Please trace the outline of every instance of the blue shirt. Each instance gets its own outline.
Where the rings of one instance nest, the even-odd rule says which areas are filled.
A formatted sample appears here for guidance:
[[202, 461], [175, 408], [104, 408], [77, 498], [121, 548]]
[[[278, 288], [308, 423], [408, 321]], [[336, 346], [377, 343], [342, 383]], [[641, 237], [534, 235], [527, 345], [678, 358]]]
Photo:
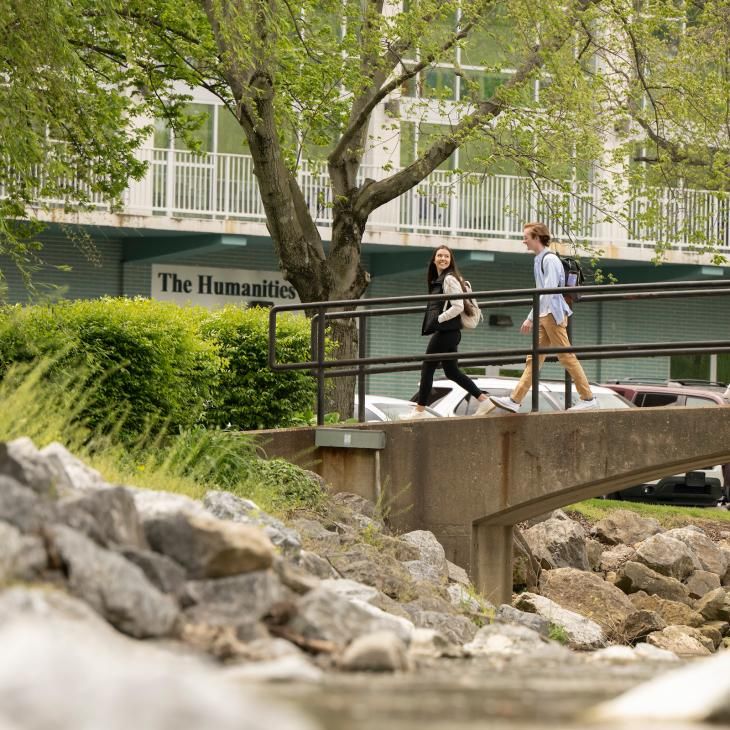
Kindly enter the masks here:
[[[565, 275], [563, 267], [559, 259], [548, 247], [535, 256], [534, 267], [534, 275], [536, 288], [540, 289], [560, 287], [565, 286]], [[557, 324], [562, 324], [566, 318], [572, 315], [572, 311], [562, 295], [555, 293], [540, 296], [540, 317], [552, 314]], [[533, 320], [533, 314], [532, 309], [528, 316], [528, 320]], [[543, 271], [543, 258], [544, 260], [544, 274]]]

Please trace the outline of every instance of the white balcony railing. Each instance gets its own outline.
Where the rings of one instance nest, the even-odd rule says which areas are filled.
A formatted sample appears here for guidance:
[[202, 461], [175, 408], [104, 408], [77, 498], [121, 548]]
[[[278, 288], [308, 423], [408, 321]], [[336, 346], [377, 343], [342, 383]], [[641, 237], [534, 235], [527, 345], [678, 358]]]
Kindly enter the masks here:
[[[521, 237], [523, 222], [541, 219], [559, 233], [558, 216], [564, 220], [567, 212], [571, 237], [595, 243], [610, 243], [639, 247], [653, 247], [656, 241], [668, 242], [675, 248], [688, 249], [710, 239], [721, 252], [730, 253], [730, 200], [724, 195], [702, 190], [664, 189], [657, 204], [635, 198], [626, 204], [630, 225], [629, 230], [603, 222], [598, 188], [584, 183], [576, 184], [569, 193], [555, 185], [542, 183], [539, 191], [529, 178], [505, 175], [451, 174], [445, 171], [436, 171], [414, 189], [375, 211], [369, 219], [369, 228], [375, 230], [504, 239]], [[265, 216], [253, 171], [252, 158], [244, 155], [222, 154], [196, 154], [180, 150], [146, 149], [139, 153], [148, 164], [147, 175], [140, 181], [133, 182], [122, 197], [123, 212], [138, 215], [265, 221]], [[331, 225], [331, 192], [326, 171], [313, 169], [304, 164], [298, 174], [299, 183], [317, 225]], [[394, 171], [364, 166], [360, 177], [381, 178]]]

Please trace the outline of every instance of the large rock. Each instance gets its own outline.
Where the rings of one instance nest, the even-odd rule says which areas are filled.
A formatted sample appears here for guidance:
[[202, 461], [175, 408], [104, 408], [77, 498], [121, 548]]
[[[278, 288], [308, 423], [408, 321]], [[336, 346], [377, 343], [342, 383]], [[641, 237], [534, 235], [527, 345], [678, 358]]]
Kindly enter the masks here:
[[40, 450], [57, 484], [69, 485], [66, 489], [62, 489], [61, 492], [83, 492], [106, 488], [110, 486], [98, 471], [90, 467], [71, 453], [59, 442], [52, 442]]
[[321, 586], [338, 594], [350, 600], [356, 600], [368, 603], [382, 610], [410, 621], [411, 617], [407, 610], [400, 604], [389, 597], [376, 588], [348, 579], [326, 579], [321, 582]]
[[63, 498], [57, 503], [58, 520], [79, 531], [103, 546], [129, 547], [143, 550], [149, 547], [137, 512], [134, 498], [128, 490], [122, 487], [89, 490], [79, 496]]
[[590, 532], [591, 536], [608, 545], [616, 545], [620, 544], [631, 545], [644, 540], [662, 531], [661, 526], [658, 521], [652, 518], [643, 518], [636, 513], [628, 510], [616, 510], [607, 517], [594, 524]]
[[224, 577], [269, 568], [273, 561], [274, 551], [270, 541], [260, 529], [246, 525], [220, 520], [210, 516], [198, 514], [173, 513], [147, 519], [144, 523], [146, 537], [153, 549], [168, 556], [183, 566], [190, 577], [195, 579]]
[[575, 649], [590, 650], [605, 646], [606, 642], [606, 636], [602, 628], [597, 623], [563, 607], [543, 596], [529, 593], [524, 593], [519, 595], [516, 605], [517, 609], [537, 614], [564, 631], [570, 646]]
[[641, 591], [664, 598], [685, 603], [689, 605], [691, 601], [687, 587], [674, 578], [662, 575], [641, 563], [629, 561], [620, 569], [617, 577], [616, 584], [620, 589], [629, 594]]
[[241, 498], [229, 492], [212, 490], [207, 492], [203, 501], [203, 506], [216, 518], [260, 527], [275, 546], [281, 550], [284, 555], [297, 556], [301, 550], [301, 541], [296, 531], [285, 526], [283, 522], [261, 510], [255, 503], [250, 500]]
[[6, 722], [17, 728], [40, 730], [128, 730], [132, 728], [153, 728], [157, 730], [200, 730], [205, 727], [220, 730], [270, 730], [277, 727], [292, 730], [313, 730], [314, 724], [276, 702], [264, 700], [261, 695], [224, 680], [222, 674], [199, 660], [156, 650], [143, 642], [132, 642], [112, 632], [104, 632], [70, 621], [41, 621], [25, 619], [0, 628], [0, 724]]
[[17, 528], [5, 522], [0, 521], [0, 585], [16, 579], [25, 580], [36, 578], [45, 569], [47, 561], [46, 551], [43, 542], [39, 537], [23, 535]]
[[60, 483], [59, 477], [55, 475], [49, 466], [46, 459], [35, 446], [30, 438], [22, 437], [8, 442], [0, 442], [0, 475], [8, 476], [16, 480], [22, 485], [42, 496], [54, 496], [57, 492], [57, 488], [71, 486], [66, 482]]
[[327, 558], [333, 567], [341, 577], [346, 578], [375, 587], [390, 597], [398, 600], [412, 592], [413, 580], [408, 572], [399, 561], [367, 544], [358, 544], [353, 546], [345, 552], [332, 552], [327, 554]]
[[524, 656], [560, 661], [570, 657], [570, 650], [554, 641], [550, 641], [535, 631], [525, 626], [505, 624], [490, 624], [479, 629], [473, 640], [464, 646], [464, 650], [473, 656], [481, 656], [511, 659]]
[[552, 569], [562, 567], [572, 567], [581, 570], [591, 570], [587, 554], [585, 530], [577, 523], [568, 519], [558, 519], [552, 518], [532, 526], [522, 533], [532, 552], [539, 561], [543, 569]]
[[550, 571], [544, 571], [541, 576], [540, 587], [541, 594], [563, 607], [590, 619], [598, 624], [609, 636], [613, 636], [622, 627], [627, 616], [636, 609], [623, 592], [596, 574], [571, 568], [561, 568]]
[[462, 645], [472, 640], [478, 628], [471, 620], [464, 616], [449, 614], [436, 611], [419, 611], [412, 614], [413, 623], [418, 628], [433, 629], [453, 644]]
[[526, 540], [523, 533], [518, 527], [513, 528], [513, 577], [512, 575], [513, 587], [516, 590], [525, 590], [532, 591], [536, 589], [539, 583], [540, 569], [540, 565], [539, 561], [532, 552]]
[[710, 649], [696, 636], [688, 632], [697, 630], [690, 627], [673, 626], [669, 626], [662, 630], [651, 634], [647, 638], [648, 643], [659, 648], [672, 652], [678, 656], [683, 657], [699, 657], [711, 655]]
[[657, 612], [649, 610], [639, 609], [630, 614], [626, 619], [622, 628], [622, 639], [627, 643], [633, 644], [644, 639], [650, 634], [656, 631], [660, 631], [666, 627], [667, 623]]
[[173, 633], [179, 613], [176, 602], [156, 589], [147, 579], [141, 569], [125, 560], [122, 556], [97, 546], [93, 541], [65, 526], [58, 525], [48, 528], [49, 552], [68, 577], [68, 585], [71, 592], [88, 603], [120, 631], [137, 638], [169, 636]]
[[704, 621], [703, 616], [685, 603], [665, 599], [655, 595], [648, 595], [643, 590], [631, 595], [630, 600], [638, 610], [656, 612], [664, 620], [667, 625], [685, 625], [698, 628]]
[[45, 522], [54, 520], [56, 513], [56, 501], [48, 497], [41, 497], [28, 487], [24, 486], [14, 478], [0, 474], [0, 519], [14, 526], [24, 533], [38, 533]]
[[708, 593], [701, 599], [697, 602], [697, 610], [708, 620], [713, 620], [730, 621], [730, 591], [723, 587], [721, 587]]
[[238, 626], [256, 623], [273, 609], [276, 604], [291, 603], [296, 599], [296, 594], [282, 585], [278, 577], [271, 570], [263, 570], [212, 580], [189, 581], [185, 587], [186, 597], [193, 605], [186, 609], [185, 615], [190, 621], [212, 625], [228, 624]]
[[702, 569], [723, 577], [728, 567], [728, 560], [724, 551], [719, 547], [703, 532], [699, 528], [691, 527], [684, 527], [670, 530], [665, 534], [685, 543], [696, 556]]
[[626, 545], [617, 545], [602, 552], [599, 566], [601, 571], [605, 573], [614, 572], [618, 572], [626, 562], [634, 560], [636, 555], [636, 551], [633, 547]]
[[701, 567], [696, 557], [684, 542], [664, 534], [657, 534], [637, 544], [635, 561], [642, 563], [658, 573], [674, 578], [681, 581], [692, 573], [696, 569]]
[[344, 646], [356, 637], [382, 630], [392, 631], [407, 643], [414, 628], [413, 623], [402, 618], [390, 615], [371, 605], [355, 599], [349, 600], [327, 589], [320, 587], [297, 599], [296, 613], [286, 626], [290, 631], [305, 638], [329, 641]]
[[387, 631], [381, 631], [355, 638], [343, 653], [339, 661], [340, 668], [349, 671], [369, 671], [384, 672], [405, 671], [410, 668], [410, 664], [406, 644], [394, 633]]
[[721, 586], [720, 576], [718, 574], [704, 570], [696, 570], [684, 581], [687, 587], [691, 598], [699, 599], [711, 591], [716, 589]]
[[500, 623], [520, 625], [525, 626], [535, 631], [545, 638], [549, 638], [551, 627], [551, 622], [536, 613], [518, 609], [507, 604], [501, 604], [496, 610], [494, 617], [494, 623]]
[[403, 564], [415, 580], [426, 580], [440, 585], [448, 582], [449, 571], [444, 549], [433, 533], [423, 530], [418, 530], [401, 535], [399, 539], [416, 547], [419, 554], [418, 560], [404, 562]]
[[154, 551], [129, 547], [118, 550], [127, 560], [140, 568], [151, 583], [162, 592], [179, 597], [183, 594], [186, 578], [185, 570], [177, 563], [170, 558]]
[[30, 619], [37, 625], [44, 625], [57, 620], [87, 624], [96, 630], [118, 635], [104, 619], [85, 602], [72, 596], [61, 590], [47, 586], [37, 586], [27, 587], [15, 586], [0, 592], [0, 628], [18, 619]]

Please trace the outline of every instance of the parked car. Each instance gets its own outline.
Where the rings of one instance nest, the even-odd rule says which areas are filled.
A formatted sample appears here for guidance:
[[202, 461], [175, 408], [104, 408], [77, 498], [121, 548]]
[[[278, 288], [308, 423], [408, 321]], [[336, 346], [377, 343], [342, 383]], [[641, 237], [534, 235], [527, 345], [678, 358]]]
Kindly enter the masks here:
[[[656, 502], [688, 506], [714, 506], [720, 504], [727, 505], [730, 500], [730, 485], [723, 485], [722, 465], [715, 465], [681, 474], [672, 475], [608, 495], [607, 497], [632, 501]], [[604, 384], [640, 407], [686, 406], [691, 407], [730, 407], [730, 387], [726, 389], [726, 384], [706, 381], [668, 381], [653, 383], [640, 382], [628, 379]]]
[[[390, 421], [403, 419], [407, 419], [412, 413], [417, 403], [412, 401], [384, 396], [372, 395], [365, 395], [365, 420], [369, 422], [372, 421]], [[432, 409], [427, 407], [426, 410], [430, 417], [440, 417], [439, 413]], [[356, 394], [355, 399], [355, 414], [357, 417], [358, 398]]]
[[[451, 380], [443, 379], [435, 381], [427, 404], [442, 416], [465, 416], [472, 415], [476, 409], [478, 401], [470, 396], [466, 391]], [[564, 381], [540, 380], [538, 407], [540, 411], [555, 411], [564, 410]], [[503, 396], [509, 395], [518, 381], [518, 378], [498, 376], [472, 377], [479, 388], [488, 395]], [[605, 387], [591, 385], [601, 408], [629, 408], [634, 406], [610, 389]], [[532, 402], [531, 393], [522, 402], [519, 413], [527, 413], [531, 411]], [[498, 416], [511, 414], [496, 408], [492, 415]], [[575, 399], [577, 396], [573, 390]]]

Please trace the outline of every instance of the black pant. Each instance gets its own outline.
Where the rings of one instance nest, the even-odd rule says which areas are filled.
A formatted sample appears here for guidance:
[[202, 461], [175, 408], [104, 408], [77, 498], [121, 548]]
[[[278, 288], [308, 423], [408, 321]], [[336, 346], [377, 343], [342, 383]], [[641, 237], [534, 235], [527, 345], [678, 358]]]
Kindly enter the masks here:
[[[457, 359], [441, 361], [425, 361], [422, 366], [420, 384], [417, 402], [420, 405], [426, 405], [432, 388], [435, 370], [442, 365], [446, 377], [455, 382], [470, 393], [473, 397], [478, 398], [482, 393], [472, 379], [459, 369]], [[461, 335], [461, 330], [453, 330], [434, 333], [428, 343], [426, 354], [441, 353], [457, 353]]]

